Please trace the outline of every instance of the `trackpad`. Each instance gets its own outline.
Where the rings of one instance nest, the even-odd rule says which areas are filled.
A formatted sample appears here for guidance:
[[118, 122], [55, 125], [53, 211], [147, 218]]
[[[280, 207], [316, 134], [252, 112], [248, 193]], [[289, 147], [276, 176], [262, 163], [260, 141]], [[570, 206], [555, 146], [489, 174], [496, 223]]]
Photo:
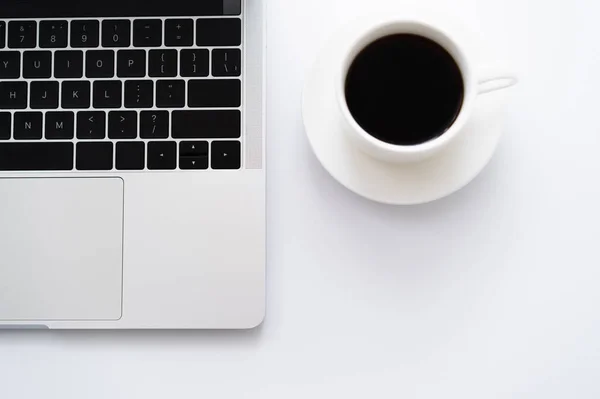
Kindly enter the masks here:
[[115, 320], [121, 318], [122, 298], [123, 206], [123, 182], [120, 178], [25, 179], [0, 179], [0, 320]]

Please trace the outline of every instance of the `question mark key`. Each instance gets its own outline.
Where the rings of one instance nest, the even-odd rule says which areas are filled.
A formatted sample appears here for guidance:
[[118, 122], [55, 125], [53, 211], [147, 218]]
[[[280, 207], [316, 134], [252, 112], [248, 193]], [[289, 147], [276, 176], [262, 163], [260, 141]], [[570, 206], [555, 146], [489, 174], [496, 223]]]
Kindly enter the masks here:
[[140, 137], [148, 139], [167, 138], [169, 137], [169, 111], [142, 111], [140, 115]]

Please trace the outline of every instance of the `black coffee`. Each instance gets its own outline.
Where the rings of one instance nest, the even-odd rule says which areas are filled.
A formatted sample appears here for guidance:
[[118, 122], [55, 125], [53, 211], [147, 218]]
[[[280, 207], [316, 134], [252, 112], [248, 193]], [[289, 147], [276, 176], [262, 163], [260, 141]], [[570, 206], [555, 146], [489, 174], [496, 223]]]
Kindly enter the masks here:
[[379, 39], [368, 46], [356, 57], [349, 70], [346, 80], [345, 95], [350, 112], [359, 125], [369, 134], [382, 141], [396, 145], [417, 145], [439, 137], [453, 124], [462, 106], [464, 94], [464, 86], [462, 74], [455, 60], [444, 48], [432, 40], [412, 34], [398, 34]]

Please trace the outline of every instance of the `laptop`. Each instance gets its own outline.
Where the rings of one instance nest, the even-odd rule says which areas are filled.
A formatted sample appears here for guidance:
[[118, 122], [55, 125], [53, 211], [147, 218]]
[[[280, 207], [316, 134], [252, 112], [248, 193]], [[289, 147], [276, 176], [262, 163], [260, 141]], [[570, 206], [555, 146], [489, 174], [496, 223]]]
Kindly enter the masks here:
[[100, 0], [3, 0], [0, 4], [0, 328], [97, 329], [249, 329], [261, 324], [265, 313], [265, 263], [264, 6], [264, 0]]

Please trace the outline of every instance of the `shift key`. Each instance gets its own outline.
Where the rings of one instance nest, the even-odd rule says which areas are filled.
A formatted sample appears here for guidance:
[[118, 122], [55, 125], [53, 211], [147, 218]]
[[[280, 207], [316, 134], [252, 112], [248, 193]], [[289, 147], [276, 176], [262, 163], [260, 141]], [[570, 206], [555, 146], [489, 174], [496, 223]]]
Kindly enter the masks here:
[[199, 138], [204, 139], [239, 138], [241, 135], [241, 114], [239, 110], [197, 110], [192, 111], [172, 111], [172, 138]]

